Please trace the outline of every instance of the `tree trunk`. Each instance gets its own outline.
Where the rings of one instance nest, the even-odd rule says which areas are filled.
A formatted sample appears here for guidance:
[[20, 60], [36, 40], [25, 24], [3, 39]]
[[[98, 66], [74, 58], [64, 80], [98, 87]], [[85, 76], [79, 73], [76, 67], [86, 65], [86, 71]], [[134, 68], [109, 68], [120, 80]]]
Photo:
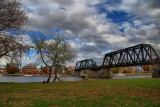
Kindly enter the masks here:
[[52, 71], [52, 67], [50, 68], [49, 69], [49, 76], [46, 82], [47, 83], [49, 83], [51, 78]]
[[53, 82], [55, 82], [57, 78], [57, 69], [55, 69], [55, 73], [54, 71], [55, 76], [53, 80]]
[[55, 73], [54, 71], [55, 76], [53, 80], [54, 83], [56, 80], [57, 79], [61, 82], [60, 78], [58, 78], [57, 73], [57, 69], [55, 69]]

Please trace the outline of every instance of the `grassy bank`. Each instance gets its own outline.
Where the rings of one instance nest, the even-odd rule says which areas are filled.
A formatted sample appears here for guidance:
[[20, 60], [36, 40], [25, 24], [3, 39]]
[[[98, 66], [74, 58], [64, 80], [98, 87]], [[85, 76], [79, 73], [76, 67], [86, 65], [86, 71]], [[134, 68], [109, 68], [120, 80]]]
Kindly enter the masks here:
[[70, 82], [60, 82], [47, 84], [37, 83], [0, 83], [0, 107], [6, 106], [9, 107], [46, 107], [50, 106], [61, 107], [80, 107], [78, 106], [85, 107], [107, 107], [105, 106], [112, 107], [121, 107], [119, 106], [126, 107], [152, 107], [150, 106], [160, 107], [160, 79], [126, 79], [122, 80], [88, 80], [83, 83], [82, 81]]

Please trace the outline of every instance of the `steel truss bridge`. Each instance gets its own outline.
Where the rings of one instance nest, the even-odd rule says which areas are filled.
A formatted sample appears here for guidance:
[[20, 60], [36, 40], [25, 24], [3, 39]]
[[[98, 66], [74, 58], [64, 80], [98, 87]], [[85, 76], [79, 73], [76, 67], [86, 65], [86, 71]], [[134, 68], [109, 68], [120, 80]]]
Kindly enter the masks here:
[[113, 52], [105, 54], [103, 61], [103, 64], [101, 66], [97, 66], [96, 61], [95, 63], [92, 59], [88, 59], [82, 60], [77, 62], [75, 67], [75, 71], [79, 71], [88, 69], [91, 70], [99, 70], [103, 68], [109, 68], [120, 67], [133, 66], [146, 65], [150, 64], [159, 63], [159, 57], [155, 50], [153, 48], [150, 44], [140, 44], [138, 45], [123, 49]]

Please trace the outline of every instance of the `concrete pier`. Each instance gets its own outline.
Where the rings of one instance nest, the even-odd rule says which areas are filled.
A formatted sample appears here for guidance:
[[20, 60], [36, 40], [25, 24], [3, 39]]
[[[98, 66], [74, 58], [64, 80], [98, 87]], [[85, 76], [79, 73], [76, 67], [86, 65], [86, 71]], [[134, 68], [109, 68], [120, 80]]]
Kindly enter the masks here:
[[153, 67], [152, 77], [155, 78], [160, 78], [160, 64], [154, 64]]
[[102, 69], [100, 70], [96, 70], [98, 71], [93, 70], [95, 71], [89, 70], [82, 70], [80, 74], [80, 75], [84, 75], [90, 78], [112, 78], [112, 72], [110, 72], [110, 69]]
[[104, 68], [102, 69], [101, 70], [99, 74], [100, 77], [107, 78], [112, 78], [113, 76], [111, 71], [109, 70], [111, 69]]

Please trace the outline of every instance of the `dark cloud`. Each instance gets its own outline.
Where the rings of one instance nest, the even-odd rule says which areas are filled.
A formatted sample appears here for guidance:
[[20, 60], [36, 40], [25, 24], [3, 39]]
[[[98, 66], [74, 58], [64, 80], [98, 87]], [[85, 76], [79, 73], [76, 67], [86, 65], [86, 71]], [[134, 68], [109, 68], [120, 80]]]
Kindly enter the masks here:
[[80, 51], [85, 52], [92, 52], [90, 53], [95, 52], [99, 52], [99, 50], [96, 46], [92, 45], [91, 45], [83, 44], [85, 45], [81, 45]]
[[158, 8], [159, 10], [160, 6], [160, 0], [144, 0], [144, 2], [146, 2], [149, 7], [154, 8]]
[[62, 5], [72, 5], [70, 4], [74, 3], [73, 0], [52, 0], [55, 2]]

